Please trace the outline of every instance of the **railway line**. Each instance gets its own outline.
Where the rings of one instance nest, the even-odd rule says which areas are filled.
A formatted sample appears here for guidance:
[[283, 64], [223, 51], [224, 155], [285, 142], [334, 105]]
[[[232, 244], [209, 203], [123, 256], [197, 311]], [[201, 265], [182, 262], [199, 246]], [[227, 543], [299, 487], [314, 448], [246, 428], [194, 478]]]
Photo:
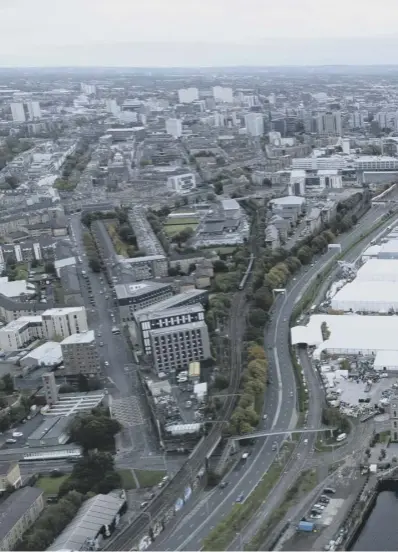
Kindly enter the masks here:
[[[167, 509], [172, 507], [176, 500], [183, 495], [185, 489], [199, 472], [204, 465], [211, 452], [215, 449], [221, 437], [221, 424], [215, 424], [206, 437], [196, 447], [188, 460], [176, 475], [149, 506], [146, 510], [139, 515], [133, 522], [112, 541], [106, 549], [118, 551], [131, 549], [136, 542], [147, 533], [152, 521], [161, 516]], [[222, 418], [227, 419], [231, 416], [237, 396], [230, 396], [237, 392], [240, 381], [240, 367], [242, 337], [245, 321], [245, 294], [237, 291], [232, 301], [229, 327], [230, 335], [230, 385], [226, 396]]]
[[[163, 515], [168, 509], [172, 508], [178, 498], [184, 495], [184, 491], [204, 466], [207, 460], [220, 442], [222, 424], [214, 424], [208, 435], [201, 440], [188, 459], [175, 476], [162, 490], [153, 502], [123, 531], [110, 543], [106, 549], [118, 551], [131, 549], [139, 539], [148, 534], [148, 530], [155, 520]], [[241, 374], [241, 358], [243, 333], [245, 326], [246, 296], [243, 290], [252, 272], [255, 257], [253, 251], [255, 252], [257, 244], [256, 233], [258, 221], [256, 216], [252, 229], [252, 236], [250, 242], [250, 247], [252, 251], [244, 277], [244, 285], [234, 294], [230, 309], [229, 331], [230, 361], [229, 385], [222, 412], [222, 419], [229, 419], [233, 411], [236, 400], [236, 393], [239, 387]]]

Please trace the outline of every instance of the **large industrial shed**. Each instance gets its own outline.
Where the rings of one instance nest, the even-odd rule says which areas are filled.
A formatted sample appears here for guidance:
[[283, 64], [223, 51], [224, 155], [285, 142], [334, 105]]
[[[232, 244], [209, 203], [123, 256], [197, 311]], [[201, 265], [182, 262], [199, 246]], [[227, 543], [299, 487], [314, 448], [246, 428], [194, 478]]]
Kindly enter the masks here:
[[116, 490], [106, 495], [99, 494], [85, 501], [72, 521], [56, 539], [53, 543], [47, 550], [56, 551], [60, 551], [97, 550], [102, 547], [103, 539], [110, 536], [115, 528], [118, 524], [121, 516], [126, 511], [127, 507], [126, 499], [124, 491]]
[[356, 281], [367, 282], [375, 281], [384, 282], [398, 282], [398, 259], [370, 259], [357, 271]]
[[331, 301], [331, 307], [335, 310], [341, 310], [347, 312], [357, 312], [388, 313], [391, 309], [398, 312], [398, 281], [394, 282], [388, 281], [361, 281], [355, 280], [347, 284], [337, 292]]
[[[291, 333], [292, 345], [305, 344], [316, 347], [317, 355], [325, 351], [331, 354], [361, 354], [365, 355], [372, 354], [376, 355], [380, 352], [391, 352], [390, 355], [379, 356], [378, 369], [383, 369], [383, 361], [387, 369], [392, 369], [395, 363], [394, 353], [398, 353], [398, 316], [392, 316], [328, 315], [319, 314], [311, 316], [307, 326], [297, 326], [292, 328]], [[327, 340], [323, 339], [321, 326], [324, 321], [330, 336]]]

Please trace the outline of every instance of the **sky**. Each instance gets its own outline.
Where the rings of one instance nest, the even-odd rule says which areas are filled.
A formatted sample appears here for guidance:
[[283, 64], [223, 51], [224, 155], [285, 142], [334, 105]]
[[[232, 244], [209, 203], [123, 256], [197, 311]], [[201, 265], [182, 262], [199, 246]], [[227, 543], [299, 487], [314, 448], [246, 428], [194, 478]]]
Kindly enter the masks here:
[[398, 63], [395, 53], [398, 45], [398, 11], [397, 0], [299, 0], [0, 0], [0, 66], [84, 66], [88, 65], [141, 66], [191, 66], [248, 65], [375, 64]]

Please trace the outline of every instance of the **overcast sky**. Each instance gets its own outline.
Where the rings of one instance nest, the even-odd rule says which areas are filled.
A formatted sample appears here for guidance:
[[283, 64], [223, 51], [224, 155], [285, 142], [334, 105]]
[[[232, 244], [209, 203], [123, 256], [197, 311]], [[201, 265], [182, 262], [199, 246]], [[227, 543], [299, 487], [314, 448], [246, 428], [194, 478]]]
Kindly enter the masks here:
[[[114, 65], [147, 66], [263, 64], [268, 65], [280, 64], [379, 63], [396, 63], [394, 55], [385, 46], [385, 37], [398, 36], [398, 0], [65, 0], [0, 0], [0, 65]], [[371, 39], [372, 47], [367, 49], [365, 37]]]

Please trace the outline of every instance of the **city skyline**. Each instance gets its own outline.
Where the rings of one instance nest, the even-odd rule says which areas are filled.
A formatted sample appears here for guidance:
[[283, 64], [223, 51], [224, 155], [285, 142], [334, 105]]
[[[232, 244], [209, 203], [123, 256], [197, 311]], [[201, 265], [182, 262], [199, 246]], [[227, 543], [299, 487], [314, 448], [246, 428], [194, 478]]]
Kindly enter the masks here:
[[196, 5], [187, 4], [181, 0], [170, 0], [167, 5], [159, 0], [150, 0], [138, 6], [126, 0], [103, 1], [83, 0], [71, 0], [60, 7], [49, 0], [38, 0], [33, 4], [25, 0], [16, 0], [12, 2], [4, 2], [0, 8], [0, 66], [134, 66], [138, 67], [155, 66], [163, 67], [172, 66], [297, 65], [342, 64], [389, 64], [395, 62], [393, 51], [398, 44], [398, 15], [392, 0], [380, 0], [377, 11], [369, 0], [364, 0], [359, 11], [357, 5], [336, 0], [332, 7], [324, 0], [281, 1], [276, 5], [268, 0], [247, 0], [243, 11], [241, 4], [235, 0], [204, 1]]

